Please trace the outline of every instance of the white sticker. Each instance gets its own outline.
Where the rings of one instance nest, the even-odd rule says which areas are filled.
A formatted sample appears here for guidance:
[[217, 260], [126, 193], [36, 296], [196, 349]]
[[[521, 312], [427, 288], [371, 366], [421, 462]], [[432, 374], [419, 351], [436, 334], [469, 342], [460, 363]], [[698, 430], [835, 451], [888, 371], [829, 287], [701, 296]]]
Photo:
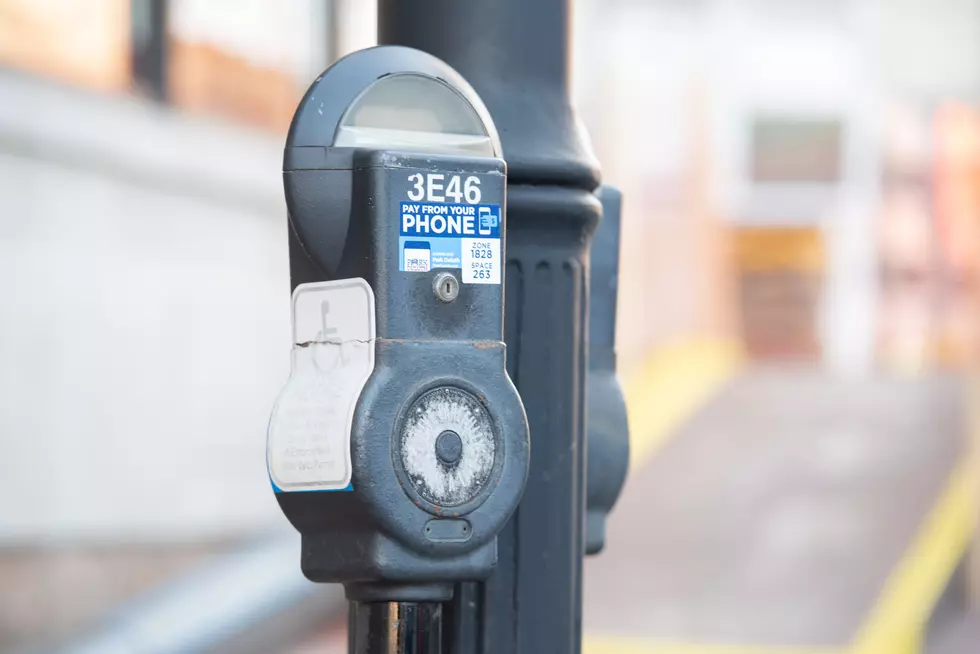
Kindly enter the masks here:
[[344, 490], [350, 488], [351, 470], [350, 439], [354, 410], [362, 389], [374, 368], [376, 321], [373, 291], [365, 280], [358, 278], [299, 285], [294, 292], [292, 300], [293, 340], [291, 374], [276, 403], [270, 420], [267, 445], [267, 460], [271, 480], [280, 491]]
[[468, 239], [461, 239], [462, 259], [462, 283], [485, 284], [501, 284], [500, 265], [500, 238], [478, 239]]
[[[416, 247], [412, 247], [406, 246], [403, 250], [403, 267], [405, 271], [414, 272], [428, 272], [431, 268], [431, 250], [427, 247], [428, 243], [423, 243]], [[420, 247], [424, 244], [426, 247]]]

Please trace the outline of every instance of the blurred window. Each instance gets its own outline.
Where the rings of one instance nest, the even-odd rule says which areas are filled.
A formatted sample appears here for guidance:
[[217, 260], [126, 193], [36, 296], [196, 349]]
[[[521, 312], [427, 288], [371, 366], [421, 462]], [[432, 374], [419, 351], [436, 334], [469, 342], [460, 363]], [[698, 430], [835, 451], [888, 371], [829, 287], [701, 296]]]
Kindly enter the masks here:
[[279, 131], [285, 131], [303, 91], [327, 63], [328, 41], [336, 37], [330, 32], [342, 29], [340, 25], [329, 26], [328, 4], [317, 0], [291, 0], [287, 2], [271, 2], [267, 0], [169, 0], [167, 15], [167, 96], [174, 105], [195, 112], [212, 114]]
[[129, 0], [0, 0], [0, 64], [93, 89], [105, 91], [123, 91], [130, 85], [130, 49]]
[[841, 174], [841, 163], [843, 130], [842, 121], [835, 119], [794, 119], [762, 117], [755, 119], [751, 127], [751, 168], [752, 180], [756, 182], [804, 182], [826, 183], [839, 181]]
[[95, 90], [120, 93], [132, 89], [191, 112], [205, 113], [284, 132], [302, 93], [338, 51], [337, 44], [348, 27], [336, 9], [340, 1], [292, 0], [283, 3], [266, 0], [0, 0], [0, 64]]

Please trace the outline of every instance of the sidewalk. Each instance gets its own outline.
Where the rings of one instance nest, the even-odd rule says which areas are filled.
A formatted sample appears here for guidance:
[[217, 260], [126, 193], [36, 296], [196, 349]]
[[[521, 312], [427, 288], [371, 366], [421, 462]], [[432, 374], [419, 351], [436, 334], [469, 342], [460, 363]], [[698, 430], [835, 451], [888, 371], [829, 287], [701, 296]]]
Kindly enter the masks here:
[[606, 552], [586, 562], [584, 617], [586, 653], [613, 652], [862, 652], [884, 654], [915, 652], [932, 609], [968, 544], [970, 503], [961, 463], [965, 434], [962, 386], [953, 378], [838, 380], [804, 368], [772, 368], [746, 371], [733, 380], [647, 460], [635, 469], [609, 523]]

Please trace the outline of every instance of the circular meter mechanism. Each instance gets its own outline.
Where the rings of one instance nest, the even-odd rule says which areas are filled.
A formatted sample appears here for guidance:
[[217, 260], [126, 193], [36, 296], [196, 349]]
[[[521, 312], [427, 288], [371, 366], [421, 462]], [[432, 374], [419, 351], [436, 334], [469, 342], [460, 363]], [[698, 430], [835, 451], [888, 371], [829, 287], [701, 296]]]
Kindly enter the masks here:
[[270, 419], [267, 460], [276, 498], [287, 517], [303, 536], [302, 569], [311, 580], [356, 585], [358, 597], [384, 597], [396, 585], [405, 601], [429, 597], [434, 583], [443, 599], [455, 581], [487, 578], [496, 560], [496, 537], [516, 508], [524, 488], [529, 462], [528, 424], [520, 398], [507, 373], [503, 337], [506, 207], [506, 166], [491, 117], [473, 89], [450, 67], [429, 54], [403, 47], [378, 47], [354, 53], [336, 63], [316, 79], [299, 104], [285, 144], [283, 176], [289, 223], [290, 270], [293, 289], [293, 369]]
[[488, 412], [476, 397], [460, 388], [444, 387], [428, 391], [413, 402], [402, 423], [396, 447], [408, 488], [427, 502], [426, 506], [435, 512], [437, 507], [457, 507], [481, 499], [493, 471], [495, 462], [499, 462], [498, 451], [502, 449], [495, 435], [494, 424]]

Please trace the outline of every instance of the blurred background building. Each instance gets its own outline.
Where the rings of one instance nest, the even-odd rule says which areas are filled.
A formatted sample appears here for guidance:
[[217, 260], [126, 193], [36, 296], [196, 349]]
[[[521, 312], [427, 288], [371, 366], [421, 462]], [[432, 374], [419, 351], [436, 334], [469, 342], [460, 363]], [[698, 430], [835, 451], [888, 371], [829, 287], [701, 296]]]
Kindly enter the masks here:
[[[166, 582], [222, 562], [268, 537], [294, 543], [265, 480], [264, 435], [270, 407], [288, 372], [288, 271], [280, 169], [283, 138], [296, 103], [310, 81], [334, 59], [374, 42], [375, 8], [365, 0], [0, 0], [0, 485], [0, 651], [73, 641]], [[976, 367], [980, 320], [980, 0], [578, 0], [575, 15], [574, 84], [576, 101], [608, 180], [625, 191], [618, 345], [623, 379], [635, 379], [662, 353], [694, 351], [758, 366], [804, 366], [836, 379], [921, 375], [944, 369], [961, 379]], [[645, 402], [684, 403], [670, 393], [633, 402], [630, 412], [644, 414]], [[302, 584], [292, 548], [282, 564]], [[293, 634], [296, 648], [313, 632]]]

